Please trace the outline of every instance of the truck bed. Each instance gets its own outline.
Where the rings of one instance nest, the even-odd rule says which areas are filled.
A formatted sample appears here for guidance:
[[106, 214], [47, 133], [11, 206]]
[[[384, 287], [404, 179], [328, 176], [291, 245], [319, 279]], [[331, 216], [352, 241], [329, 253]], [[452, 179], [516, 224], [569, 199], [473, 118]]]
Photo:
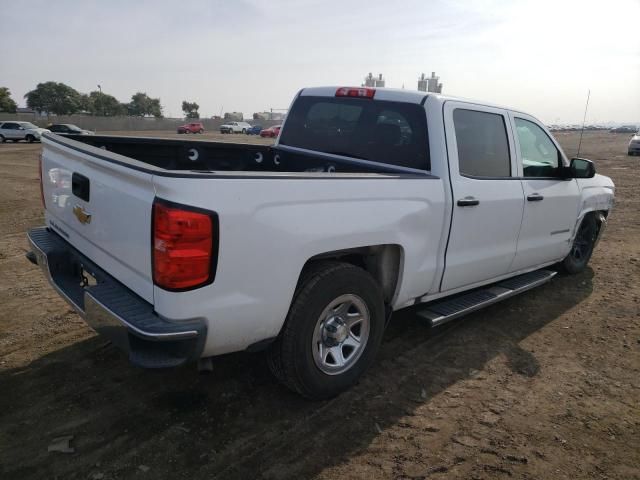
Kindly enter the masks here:
[[64, 138], [53, 135], [47, 135], [48, 140], [78, 149], [82, 148], [77, 142], [111, 152], [163, 170], [177, 171], [218, 172], [317, 172], [407, 174], [428, 175], [425, 171], [405, 167], [319, 152], [305, 151], [292, 147], [280, 146], [253, 145], [240, 143], [217, 142], [202, 140], [187, 140], [144, 137], [69, 135]]

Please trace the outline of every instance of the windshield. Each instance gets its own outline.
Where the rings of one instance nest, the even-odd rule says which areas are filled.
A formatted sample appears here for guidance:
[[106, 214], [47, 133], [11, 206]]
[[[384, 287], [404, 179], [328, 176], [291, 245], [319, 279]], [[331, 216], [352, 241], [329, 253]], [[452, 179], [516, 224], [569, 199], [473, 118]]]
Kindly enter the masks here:
[[77, 131], [81, 131], [82, 129], [76, 125], [70, 124], [65, 125], [71, 130]]
[[426, 170], [430, 168], [428, 153], [426, 116], [424, 110], [420, 105], [401, 102], [375, 101], [368, 99], [301, 96], [296, 101], [288, 116], [287, 127], [281, 132], [280, 144], [317, 151], [400, 166]]
[[20, 122], [20, 126], [21, 126], [26, 129], [35, 129], [39, 128], [39, 127], [29, 122]]

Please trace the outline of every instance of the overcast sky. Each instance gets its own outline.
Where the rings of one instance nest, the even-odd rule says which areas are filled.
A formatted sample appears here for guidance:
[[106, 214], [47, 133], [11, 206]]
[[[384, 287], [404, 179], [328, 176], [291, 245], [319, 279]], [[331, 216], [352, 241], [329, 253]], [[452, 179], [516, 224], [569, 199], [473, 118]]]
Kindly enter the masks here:
[[288, 107], [293, 95], [302, 87], [324, 85], [360, 85], [367, 72], [383, 73], [389, 87], [416, 89], [418, 75], [435, 71], [440, 77], [446, 94], [480, 99], [525, 110], [548, 123], [581, 122], [588, 88], [592, 90], [587, 122], [640, 122], [640, 0], [478, 0], [293, 1], [265, 0], [156, 0], [50, 1], [4, 1], [1, 9], [0, 44], [4, 46], [0, 68], [0, 85], [9, 87], [15, 100], [23, 107], [23, 95], [39, 82], [52, 80], [66, 83], [85, 93], [102, 85], [103, 91], [127, 102], [137, 90], [161, 99], [165, 116], [182, 116], [181, 100], [197, 101], [202, 117], [226, 111], [241, 111], [248, 117], [255, 111]]

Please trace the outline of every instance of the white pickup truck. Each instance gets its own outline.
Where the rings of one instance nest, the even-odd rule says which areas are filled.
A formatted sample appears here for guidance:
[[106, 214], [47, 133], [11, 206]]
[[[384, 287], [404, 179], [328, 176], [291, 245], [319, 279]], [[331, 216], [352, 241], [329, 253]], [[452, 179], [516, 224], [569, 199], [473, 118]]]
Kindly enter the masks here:
[[612, 180], [597, 174], [591, 161], [568, 158], [540, 121], [520, 111], [438, 95], [387, 89], [330, 87], [303, 89], [296, 96], [275, 146], [125, 137], [44, 135], [41, 169], [46, 226], [29, 231], [30, 260], [40, 266], [56, 290], [98, 331], [128, 352], [130, 362], [142, 367], [168, 367], [235, 351], [267, 349], [270, 368], [285, 385], [309, 398], [328, 398], [350, 387], [372, 363], [392, 311], [423, 303], [416, 315], [434, 326], [546, 282], [556, 273], [543, 268], [557, 264], [570, 273], [583, 271], [602, 232], [615, 197]]

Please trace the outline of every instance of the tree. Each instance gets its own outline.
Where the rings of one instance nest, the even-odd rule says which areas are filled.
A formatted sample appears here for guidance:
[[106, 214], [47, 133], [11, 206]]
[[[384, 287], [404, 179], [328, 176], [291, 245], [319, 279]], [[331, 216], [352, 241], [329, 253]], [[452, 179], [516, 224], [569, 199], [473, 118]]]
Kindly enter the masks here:
[[182, 101], [182, 109], [187, 119], [198, 119], [200, 118], [198, 110], [199, 110], [199, 106], [196, 102], [192, 102]]
[[132, 116], [153, 116], [157, 118], [162, 118], [162, 109], [159, 98], [150, 98], [145, 92], [138, 92], [132, 96], [132, 100], [128, 105], [128, 114]]
[[27, 101], [27, 106], [39, 112], [43, 112], [61, 115], [70, 115], [81, 110], [83, 105], [82, 95], [77, 91], [71, 87], [62, 83], [49, 81], [44, 83], [39, 83], [34, 90], [27, 93], [24, 97]]
[[0, 112], [15, 113], [17, 108], [17, 104], [11, 97], [10, 90], [6, 87], [0, 87]]
[[123, 106], [116, 98], [111, 95], [103, 93], [99, 91], [92, 91], [88, 96], [88, 106], [87, 110], [91, 115], [106, 116], [111, 116], [124, 115], [127, 111], [126, 106]]

